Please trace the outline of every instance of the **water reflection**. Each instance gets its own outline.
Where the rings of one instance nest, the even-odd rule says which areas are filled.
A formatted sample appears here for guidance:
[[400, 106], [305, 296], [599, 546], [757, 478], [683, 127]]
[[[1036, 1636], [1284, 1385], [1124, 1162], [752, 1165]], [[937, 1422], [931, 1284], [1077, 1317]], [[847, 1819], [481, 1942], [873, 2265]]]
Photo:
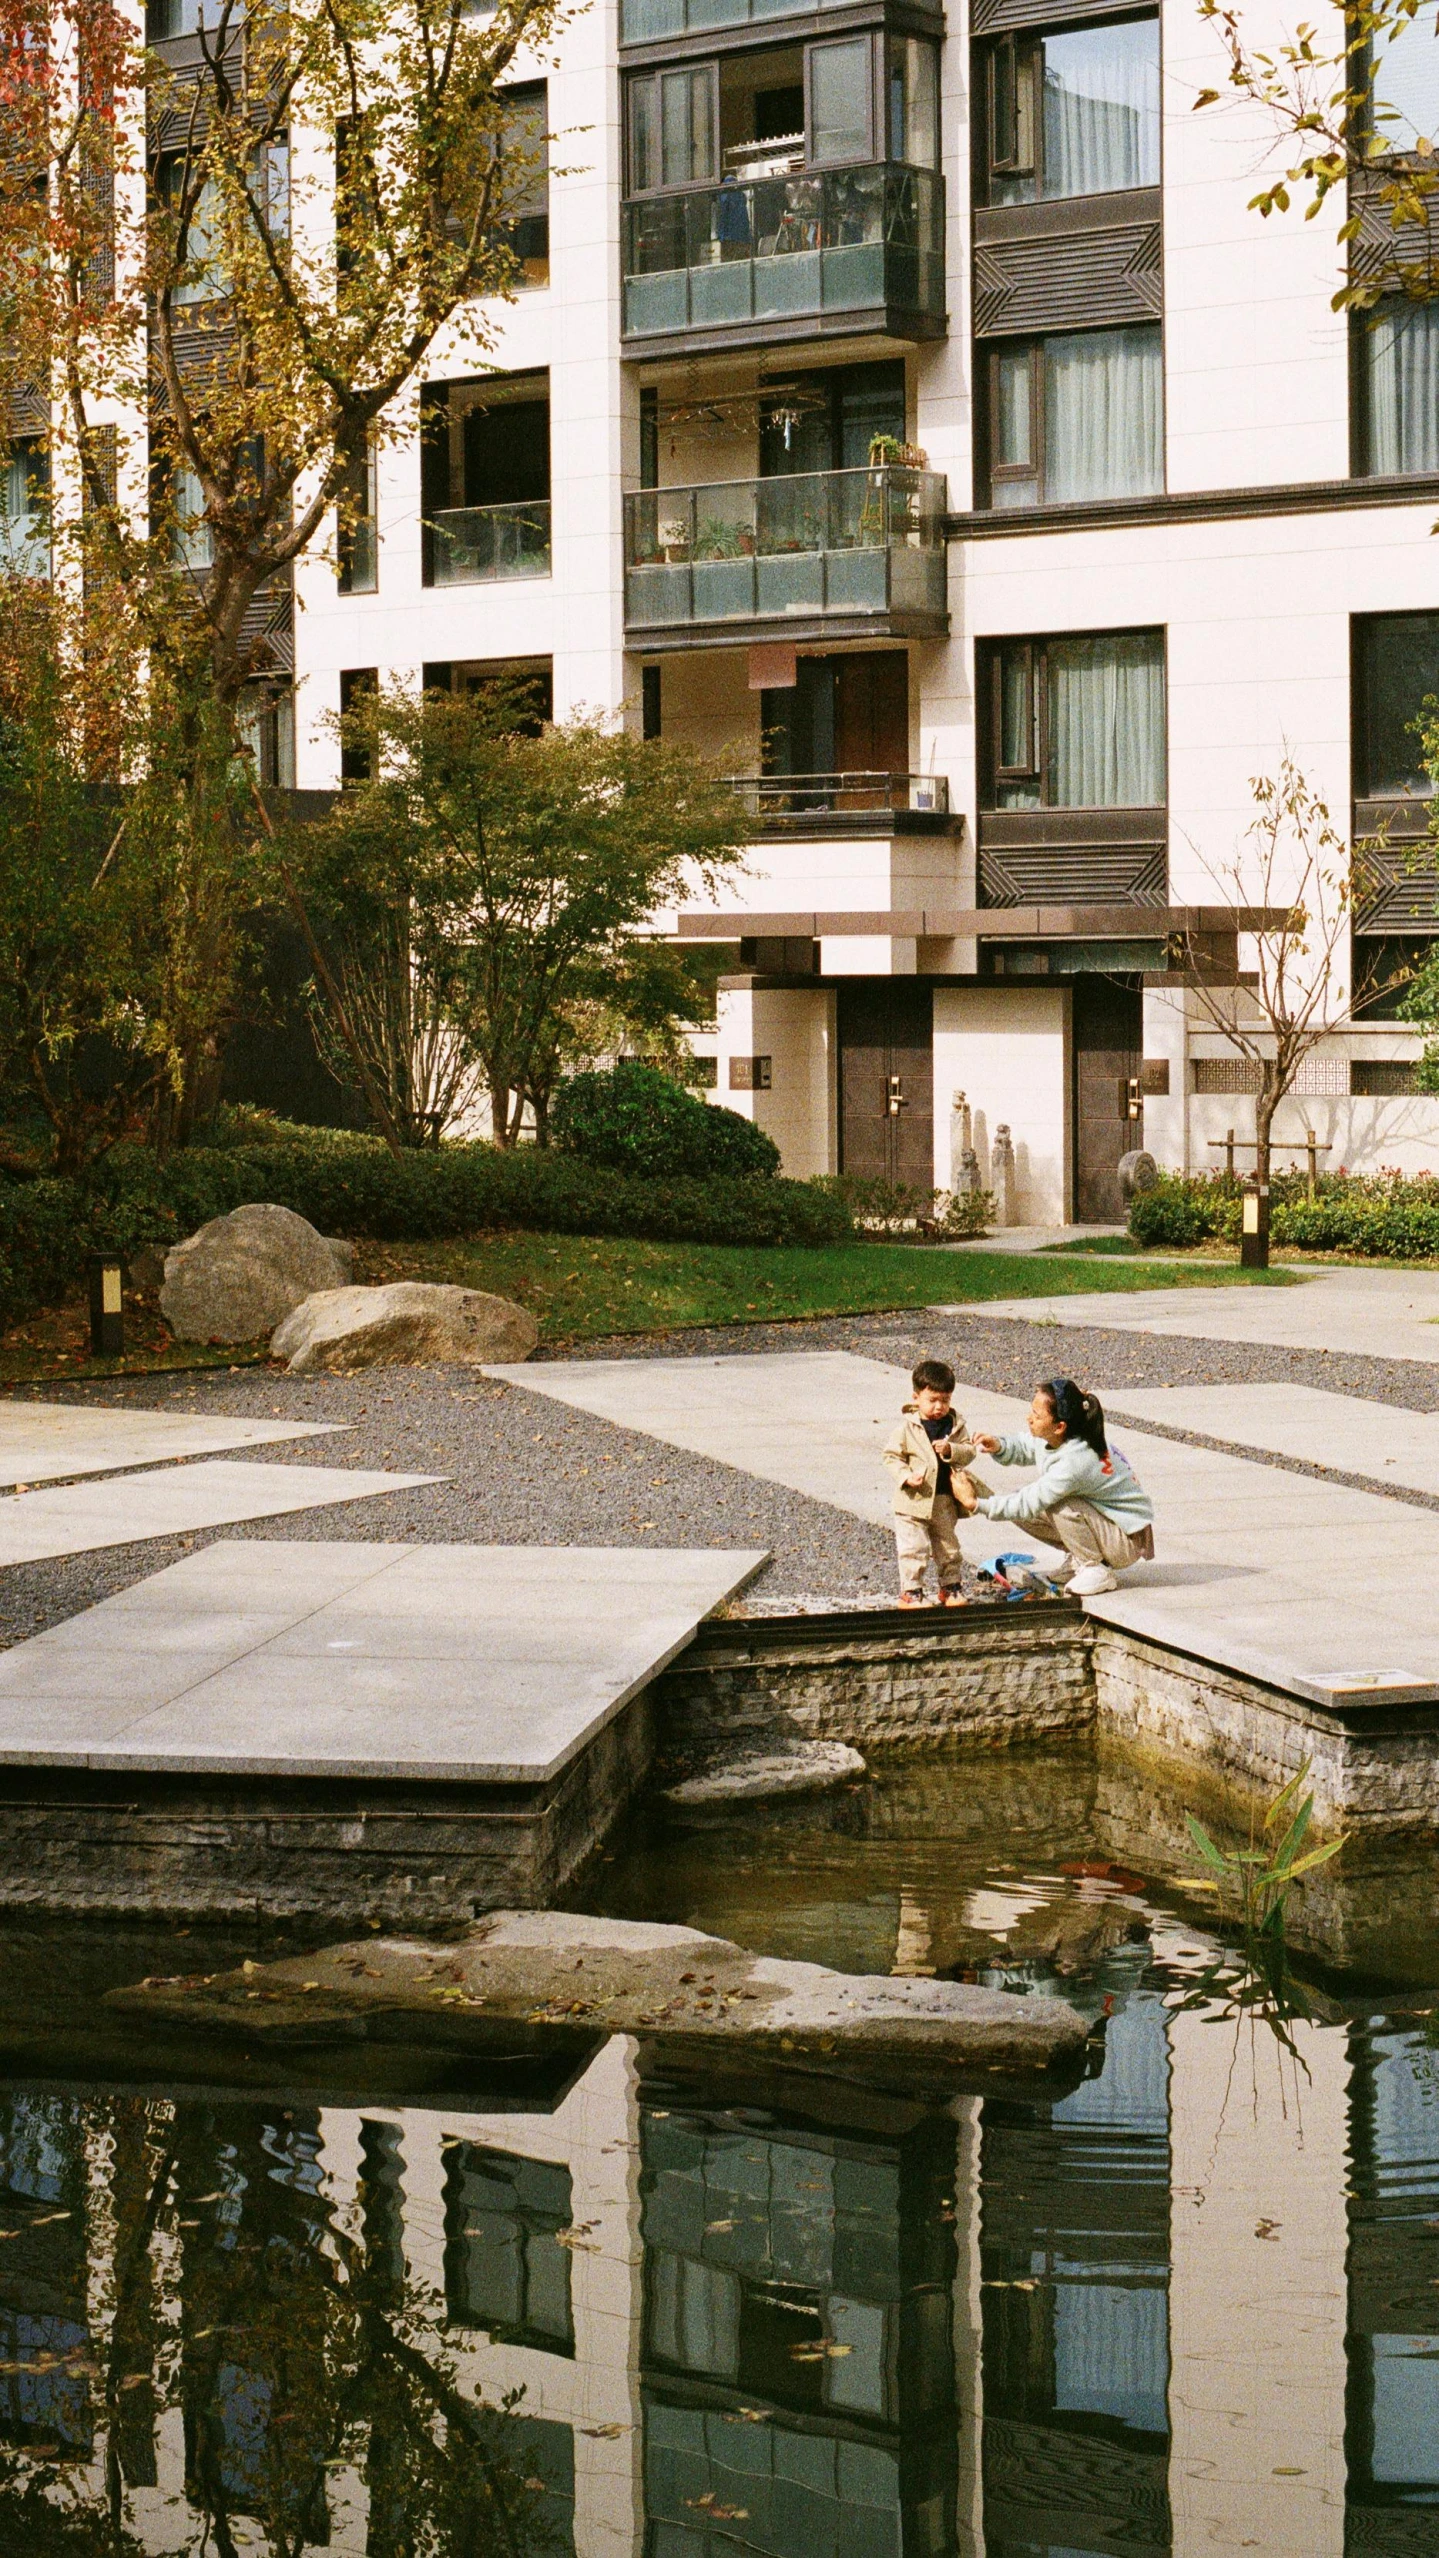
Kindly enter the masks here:
[[561, 2087], [483, 2112], [442, 2097], [409, 2103], [12, 2085], [0, 2097], [0, 2553], [48, 2558], [328, 2550], [363, 2558], [1066, 2558], [1159, 2558], [1221, 2546], [1403, 2558], [1439, 2546], [1439, 2061], [1426, 2015], [1300, 2021], [1293, 2060], [1245, 2018], [1191, 1998], [1210, 1945], [1159, 1920], [1150, 1943], [1113, 1946], [1083, 1979], [1082, 1996], [1107, 2018], [1102, 2069], [1060, 2099], [958, 2098], [942, 2109], [820, 2083], [744, 2089], [663, 2075], [645, 2047], [607, 2042]]

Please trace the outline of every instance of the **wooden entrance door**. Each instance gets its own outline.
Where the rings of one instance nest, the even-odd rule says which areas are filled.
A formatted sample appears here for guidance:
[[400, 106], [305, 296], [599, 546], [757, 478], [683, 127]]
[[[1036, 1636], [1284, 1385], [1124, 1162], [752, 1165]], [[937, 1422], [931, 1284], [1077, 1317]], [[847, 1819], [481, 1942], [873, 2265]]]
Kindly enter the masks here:
[[1123, 1153], [1143, 1145], [1143, 1120], [1130, 1117], [1131, 1084], [1137, 1088], [1142, 1058], [1142, 999], [1139, 986], [1102, 977], [1078, 976], [1072, 981], [1076, 1216], [1082, 1222], [1121, 1222], [1125, 1212], [1118, 1181], [1118, 1166]]
[[911, 1185], [928, 1193], [933, 1189], [933, 1000], [930, 986], [908, 979], [862, 981], [839, 987], [837, 1005], [840, 1106], [840, 1167], [846, 1173]]

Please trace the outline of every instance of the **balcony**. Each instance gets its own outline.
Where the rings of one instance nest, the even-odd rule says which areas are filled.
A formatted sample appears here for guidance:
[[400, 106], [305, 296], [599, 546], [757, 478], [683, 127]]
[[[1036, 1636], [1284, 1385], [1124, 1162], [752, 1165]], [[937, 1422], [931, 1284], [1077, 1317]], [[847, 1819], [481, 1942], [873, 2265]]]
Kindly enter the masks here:
[[548, 578], [551, 573], [551, 507], [549, 499], [437, 511], [433, 519], [433, 586], [444, 587], [509, 579]]
[[[656, 44], [687, 35], [707, 35], [719, 29], [749, 26], [765, 28], [776, 19], [809, 14], [800, 0], [621, 0], [621, 43], [627, 46]], [[817, 0], [820, 9], [849, 6], [852, 0]]]
[[695, 638], [938, 636], [948, 630], [944, 475], [886, 464], [875, 467], [638, 492], [626, 498], [626, 624], [632, 643], [651, 649], [686, 645]]
[[628, 352], [671, 351], [693, 337], [708, 346], [870, 330], [913, 340], [943, 335], [945, 324], [943, 179], [921, 167], [873, 164], [825, 171], [803, 171], [630, 200], [623, 208], [624, 339]]
[[883, 772], [842, 772], [828, 774], [732, 776], [728, 783], [761, 833], [822, 836], [949, 832], [950, 825], [948, 778], [933, 775]]

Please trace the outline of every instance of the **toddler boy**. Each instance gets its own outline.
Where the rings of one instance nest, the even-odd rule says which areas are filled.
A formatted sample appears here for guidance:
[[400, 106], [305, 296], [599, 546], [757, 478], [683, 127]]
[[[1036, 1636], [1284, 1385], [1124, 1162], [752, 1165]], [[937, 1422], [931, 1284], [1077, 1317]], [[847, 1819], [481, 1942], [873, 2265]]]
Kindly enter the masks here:
[[939, 1585], [939, 1603], [953, 1607], [967, 1604], [961, 1588], [962, 1560], [957, 1531], [959, 1511], [952, 1488], [953, 1469], [969, 1466], [976, 1453], [963, 1420], [953, 1410], [954, 1371], [939, 1359], [924, 1359], [912, 1371], [913, 1399], [883, 1451], [883, 1462], [894, 1479], [893, 1503], [903, 1608], [925, 1605], [924, 1584], [927, 1565], [932, 1555]]

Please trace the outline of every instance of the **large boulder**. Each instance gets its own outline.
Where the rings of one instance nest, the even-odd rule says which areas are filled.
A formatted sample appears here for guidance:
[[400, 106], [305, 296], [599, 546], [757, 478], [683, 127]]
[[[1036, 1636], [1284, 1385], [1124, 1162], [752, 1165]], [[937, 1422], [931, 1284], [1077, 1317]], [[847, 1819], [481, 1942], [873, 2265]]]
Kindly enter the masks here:
[[400, 2026], [417, 2040], [522, 2052], [609, 2032], [641, 2035], [703, 2057], [826, 2070], [843, 2079], [918, 2077], [952, 2093], [954, 2072], [1029, 2074], [1080, 2063], [1090, 2027], [1068, 2002], [1036, 1993], [1022, 1995], [930, 1978], [846, 1975], [812, 1963], [765, 1958], [686, 1926], [531, 1909], [488, 1914], [458, 1944], [377, 1937], [234, 1971], [146, 1981], [107, 1993], [107, 2005], [151, 2022], [234, 2034], [248, 2044], [394, 2039]]
[[385, 1286], [325, 1288], [295, 1308], [274, 1332], [270, 1354], [296, 1372], [347, 1373], [379, 1364], [486, 1363], [528, 1359], [538, 1342], [538, 1325], [525, 1309], [499, 1296], [452, 1285], [400, 1282]]
[[212, 1220], [166, 1254], [160, 1308], [177, 1340], [228, 1343], [249, 1342], [266, 1335], [316, 1290], [333, 1289], [342, 1273], [333, 1247], [305, 1218], [279, 1205], [253, 1203]]

